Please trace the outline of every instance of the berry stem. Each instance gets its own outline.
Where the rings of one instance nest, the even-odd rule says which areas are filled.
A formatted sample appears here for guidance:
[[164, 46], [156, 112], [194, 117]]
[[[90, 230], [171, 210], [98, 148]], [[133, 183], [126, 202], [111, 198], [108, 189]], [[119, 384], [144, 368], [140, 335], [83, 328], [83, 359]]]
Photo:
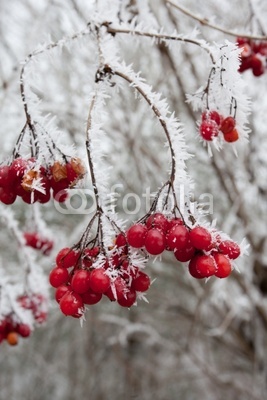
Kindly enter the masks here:
[[94, 94], [89, 109], [86, 131], [86, 147], [89, 166], [90, 173], [94, 192], [95, 197], [96, 201], [97, 211], [101, 211], [102, 213], [102, 209], [100, 203], [100, 198], [95, 176], [94, 167], [91, 155], [91, 141], [90, 134], [92, 123], [92, 113], [95, 103], [96, 98], [96, 94]]

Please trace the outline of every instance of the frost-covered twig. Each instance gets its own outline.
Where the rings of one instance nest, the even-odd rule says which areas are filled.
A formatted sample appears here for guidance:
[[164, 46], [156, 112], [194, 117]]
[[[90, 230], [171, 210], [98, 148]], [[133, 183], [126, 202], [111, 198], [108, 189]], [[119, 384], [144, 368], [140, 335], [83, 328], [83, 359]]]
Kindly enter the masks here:
[[135, 30], [128, 29], [124, 29], [117, 27], [111, 26], [111, 24], [109, 23], [103, 23], [102, 25], [107, 27], [107, 32], [113, 35], [117, 34], [118, 33], [134, 35], [144, 37], [149, 37], [155, 39], [162, 42], [167, 41], [179, 41], [183, 43], [188, 43], [193, 44], [198, 46], [208, 53], [208, 54], [211, 59], [212, 63], [215, 63], [214, 57], [211, 51], [208, 46], [203, 43], [203, 41], [198, 40], [189, 38], [184, 35], [179, 36], [175, 35], [171, 35], [159, 33], [150, 32], [142, 31], [134, 29]]
[[255, 40], [267, 40], [267, 36], [265, 35], [258, 35], [248, 34], [244, 32], [235, 32], [221, 27], [217, 25], [210, 22], [205, 18], [200, 17], [196, 15], [187, 9], [186, 9], [180, 5], [178, 5], [172, 1], [170, 0], [165, 0], [166, 3], [172, 6], [180, 11], [184, 14], [197, 21], [202, 25], [204, 25], [221, 32], [234, 37], [242, 37]]

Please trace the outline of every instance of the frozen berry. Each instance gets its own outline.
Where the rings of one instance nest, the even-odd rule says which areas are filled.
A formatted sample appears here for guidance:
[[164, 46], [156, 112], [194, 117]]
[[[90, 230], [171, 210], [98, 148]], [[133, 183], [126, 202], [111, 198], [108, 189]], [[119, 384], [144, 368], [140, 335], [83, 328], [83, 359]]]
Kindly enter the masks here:
[[200, 255], [195, 255], [191, 260], [189, 263], [188, 268], [190, 275], [197, 279], [203, 279], [204, 277], [203, 275], [198, 272], [197, 267], [197, 262]]
[[239, 135], [237, 130], [235, 129], [232, 130], [232, 131], [225, 134], [224, 133], [224, 137], [225, 141], [231, 143], [237, 141], [239, 139]]
[[67, 315], [68, 316], [82, 316], [84, 309], [84, 304], [80, 295], [74, 292], [68, 292], [61, 298], [60, 303], [60, 308], [63, 314]]
[[199, 128], [200, 135], [201, 135], [203, 139], [209, 141], [213, 140], [214, 137], [218, 136], [219, 132], [219, 129], [217, 123], [211, 120], [207, 120], [202, 122]]
[[55, 288], [56, 288], [67, 282], [69, 278], [69, 274], [67, 270], [61, 267], [56, 267], [50, 272], [49, 279], [50, 284]]
[[231, 259], [235, 259], [239, 257], [240, 253], [240, 248], [238, 244], [230, 240], [224, 240], [226, 241], [222, 241], [219, 245], [219, 250], [222, 254], [226, 255]]
[[206, 229], [202, 227], [198, 226], [192, 229], [189, 234], [190, 239], [192, 244], [196, 249], [203, 250], [209, 250], [212, 242], [212, 238], [210, 232]]
[[122, 298], [118, 299], [118, 304], [122, 306], [122, 307], [126, 307], [129, 308], [135, 303], [136, 299], [136, 291], [134, 289], [130, 288], [125, 294]]
[[150, 286], [150, 280], [149, 276], [141, 271], [133, 279], [131, 287], [135, 290], [137, 291], [144, 292], [148, 290]]
[[105, 273], [105, 269], [101, 267], [96, 269], [91, 272], [90, 281], [90, 285], [92, 290], [97, 293], [105, 293], [108, 289], [110, 285], [110, 280], [109, 276]]
[[101, 299], [102, 298], [102, 294], [100, 293], [96, 293], [90, 289], [85, 293], [81, 295], [82, 301], [83, 299], [84, 304], [91, 305], [97, 304]]
[[169, 226], [169, 222], [165, 216], [161, 213], [155, 213], [151, 215], [150, 216], [146, 221], [146, 225], [148, 229], [154, 228], [162, 230], [164, 233], [168, 230]]
[[147, 227], [141, 224], [133, 224], [135, 225], [131, 226], [127, 232], [127, 238], [129, 245], [135, 248], [139, 248], [143, 247], [145, 242], [145, 238], [147, 234]]
[[158, 255], [162, 253], [164, 251], [166, 243], [164, 234], [156, 228], [151, 228], [148, 232], [145, 239], [145, 247], [148, 253], [152, 255]]
[[174, 250], [174, 254], [177, 260], [181, 262], [186, 262], [191, 260], [191, 259], [194, 255], [196, 251], [195, 247], [192, 244], [190, 240], [189, 240], [185, 248], [184, 248], [180, 250]]
[[230, 116], [224, 119], [223, 120], [221, 124], [220, 130], [221, 130], [223, 134], [226, 134], [230, 132], [235, 128], [236, 122], [234, 118]]
[[209, 277], [215, 274], [216, 270], [216, 266], [215, 261], [213, 257], [209, 255], [202, 255], [198, 257], [196, 261], [196, 269], [198, 273], [204, 277]]
[[213, 256], [216, 264], [216, 269], [215, 276], [220, 278], [224, 278], [228, 277], [231, 273], [232, 270], [230, 261], [229, 260], [225, 255], [219, 253], [215, 253]]
[[175, 225], [169, 232], [166, 238], [167, 246], [170, 250], [181, 250], [187, 246], [189, 239], [189, 233], [186, 227], [182, 225]]
[[90, 287], [90, 275], [91, 275], [89, 271], [84, 269], [80, 269], [75, 271], [71, 280], [71, 286], [74, 291], [79, 294], [82, 294], [88, 291]]

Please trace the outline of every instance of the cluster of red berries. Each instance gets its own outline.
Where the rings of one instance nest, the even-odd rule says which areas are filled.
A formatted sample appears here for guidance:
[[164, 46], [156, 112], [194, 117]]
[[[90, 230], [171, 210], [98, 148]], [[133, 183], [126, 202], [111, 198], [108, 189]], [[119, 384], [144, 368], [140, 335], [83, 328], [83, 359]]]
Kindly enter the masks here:
[[236, 141], [240, 138], [237, 129], [235, 128], [236, 124], [235, 120], [231, 115], [225, 118], [218, 113], [217, 111], [213, 110], [214, 111], [205, 110], [202, 114], [202, 119], [201, 123], [199, 127], [199, 132], [202, 138], [207, 141], [211, 141], [218, 136], [220, 132], [223, 134], [224, 141], [231, 143]]
[[84, 166], [79, 158], [71, 158], [69, 162], [62, 163], [56, 160], [51, 166], [39, 166], [34, 157], [27, 159], [20, 157], [13, 160], [12, 165], [4, 165], [0, 166], [0, 201], [6, 204], [11, 204], [15, 202], [17, 196], [21, 197], [24, 202], [31, 204], [35, 202], [46, 203], [51, 199], [51, 190], [55, 200], [59, 202], [64, 202], [67, 197], [67, 189], [75, 185], [77, 181], [83, 177], [85, 172]]
[[59, 252], [56, 258], [56, 266], [50, 273], [49, 279], [51, 286], [56, 287], [55, 298], [59, 305], [61, 310], [64, 315], [79, 318], [84, 314], [85, 309], [85, 305], [93, 305], [99, 302], [104, 295], [112, 301], [116, 301], [120, 306], [129, 308], [136, 302], [137, 292], [143, 293], [147, 291], [150, 285], [150, 278], [136, 266], [130, 264], [127, 257], [128, 251], [127, 241], [124, 234], [122, 233], [116, 237], [115, 244], [112, 254], [109, 258], [103, 256], [100, 252], [99, 247], [85, 248], [82, 252], [74, 249], [64, 248]]
[[189, 262], [189, 272], [194, 278], [201, 279], [214, 275], [219, 278], [225, 278], [229, 276], [232, 270], [231, 260], [237, 259], [241, 252], [238, 244], [230, 240], [223, 240], [217, 231], [210, 231], [200, 225], [190, 229], [181, 218], [173, 218], [169, 219], [161, 213], [154, 213], [141, 223], [137, 223], [131, 226], [125, 234], [121, 232], [116, 238], [110, 257], [103, 256], [97, 246], [81, 250], [74, 248], [62, 248], [56, 258], [56, 265], [50, 273], [49, 280], [52, 287], [56, 288], [55, 297], [63, 314], [77, 318], [81, 317], [85, 311], [85, 305], [92, 305], [98, 303], [104, 295], [112, 301], [116, 301], [121, 306], [130, 308], [136, 301], [137, 293], [145, 293], [150, 288], [150, 278], [137, 266], [129, 263], [129, 245], [134, 249], [140, 249], [154, 256], [162, 254], [165, 250], [174, 252], [176, 259], [181, 262]]
[[43, 237], [37, 232], [24, 232], [25, 245], [41, 251], [43, 255], [47, 255], [48, 256], [53, 248], [54, 244], [54, 242], [53, 241]]
[[239, 68], [239, 72], [244, 72], [245, 70], [252, 69], [253, 76], [260, 76], [264, 73], [266, 68], [267, 54], [267, 42], [258, 41], [254, 41], [247, 38], [237, 38], [237, 43], [238, 47], [242, 48], [241, 57], [241, 63]]
[[240, 254], [240, 249], [237, 243], [230, 240], [222, 240], [219, 234], [215, 231], [211, 234], [206, 228], [199, 226], [189, 229], [180, 218], [175, 218], [168, 220], [162, 213], [155, 213], [148, 218], [145, 224], [135, 224], [127, 231], [127, 238], [129, 245], [135, 248], [145, 248], [148, 253], [152, 255], [158, 255], [162, 254], [164, 250], [173, 251], [177, 260], [181, 262], [189, 262], [189, 273], [195, 278], [199, 279], [209, 277], [213, 275], [219, 278], [225, 278], [230, 275], [232, 269], [231, 260], [236, 259]]
[[30, 336], [32, 331], [29, 325], [23, 323], [19, 323], [15, 321], [16, 320], [12, 318], [12, 315], [9, 315], [0, 321], [0, 343], [1, 343], [5, 340], [6, 340], [8, 344], [13, 346], [17, 344], [19, 339], [19, 336], [23, 338], [26, 338]]
[[40, 324], [44, 323], [47, 319], [47, 309], [48, 307], [47, 300], [42, 294], [38, 293], [34, 293], [30, 294], [27, 294], [20, 296], [17, 300], [20, 306], [26, 310], [32, 311], [31, 312], [36, 323]]

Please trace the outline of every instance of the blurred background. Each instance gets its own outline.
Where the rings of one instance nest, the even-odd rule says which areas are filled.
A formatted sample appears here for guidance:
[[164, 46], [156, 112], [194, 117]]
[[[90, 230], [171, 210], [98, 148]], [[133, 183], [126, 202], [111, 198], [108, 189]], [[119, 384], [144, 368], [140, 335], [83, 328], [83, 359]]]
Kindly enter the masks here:
[[[232, 399], [239, 400], [267, 398], [266, 380], [267, 370], [267, 301], [266, 203], [267, 185], [266, 177], [267, 73], [255, 78], [249, 69], [242, 75], [247, 84], [246, 93], [251, 98], [250, 141], [238, 147], [238, 158], [229, 144], [211, 157], [198, 138], [196, 121], [201, 117], [186, 101], [186, 93], [193, 93], [207, 82], [209, 70], [209, 58], [198, 46], [176, 43], [169, 46], [145, 38], [117, 35], [116, 39], [121, 59], [141, 73], [153, 90], [162, 94], [183, 125], [189, 153], [194, 156], [188, 161], [188, 172], [195, 182], [194, 192], [196, 201], [203, 192], [213, 194], [213, 212], [206, 220], [216, 220], [216, 226], [239, 243], [245, 236], [250, 245], [249, 256], [241, 258], [237, 265], [240, 272], [235, 271], [227, 280], [211, 279], [206, 283], [190, 277], [185, 267], [165, 252], [162, 260], [150, 261], [146, 271], [154, 281], [147, 295], [148, 303], [139, 300], [137, 307], [124, 309], [106, 299], [89, 309], [82, 327], [76, 319], [63, 317], [52, 294], [47, 324], [35, 330], [29, 339], [21, 340], [17, 347], [11, 347], [3, 342], [0, 347], [0, 399], [29, 400], [70, 400], [74, 399], [111, 400], [115, 399], [156, 400]], [[125, 0], [112, 2], [112, 6], [103, 0], [87, 2], [80, 0], [13, 0], [8, 2], [0, 0], [0, 118], [1, 160], [11, 153], [25, 119], [19, 92], [19, 76], [22, 61], [41, 44], [53, 42], [84, 29], [96, 7], [111, 7], [112, 18], [117, 15], [123, 22], [130, 22], [134, 17], [146, 27], [170, 33], [189, 34], [197, 27], [201, 38], [210, 43], [235, 42], [235, 37], [208, 27], [159, 0]], [[109, 185], [120, 184], [117, 210], [123, 219], [136, 220], [144, 214], [146, 205], [144, 200], [138, 213], [125, 215], [122, 205], [123, 194], [131, 192], [141, 197], [148, 187], [154, 192], [167, 177], [169, 155], [164, 145], [165, 140], [160, 127], [146, 104], [135, 97], [127, 83], [110, 89], [111, 96], [105, 107], [104, 125], [107, 137], [102, 149], [106, 153], [105, 162], [112, 167]], [[96, 46], [88, 35], [56, 50], [45, 52], [32, 62], [26, 77], [28, 88], [40, 98], [39, 113], [56, 117], [54, 124], [60, 129], [60, 142], [67, 147], [75, 144], [79, 156], [85, 160], [85, 132], [90, 96], [93, 89], [98, 60]], [[90, 216], [76, 214], [62, 215], [52, 204], [36, 206], [37, 210], [18, 200], [11, 207], [22, 231], [30, 227], [34, 212], [41, 228], [56, 244], [50, 257], [38, 257], [37, 261], [47, 278], [58, 250], [75, 243], [87, 225]], [[220, 27], [240, 33], [267, 35], [262, 31], [267, 15], [267, 6], [260, 1], [227, 0], [221, 3], [213, 0], [200, 2], [179, 0], [180, 6]], [[7, 275], [19, 276], [21, 272], [18, 255], [20, 250], [2, 221], [0, 235], [1, 265]], [[127, 208], [135, 207], [130, 201]]]

